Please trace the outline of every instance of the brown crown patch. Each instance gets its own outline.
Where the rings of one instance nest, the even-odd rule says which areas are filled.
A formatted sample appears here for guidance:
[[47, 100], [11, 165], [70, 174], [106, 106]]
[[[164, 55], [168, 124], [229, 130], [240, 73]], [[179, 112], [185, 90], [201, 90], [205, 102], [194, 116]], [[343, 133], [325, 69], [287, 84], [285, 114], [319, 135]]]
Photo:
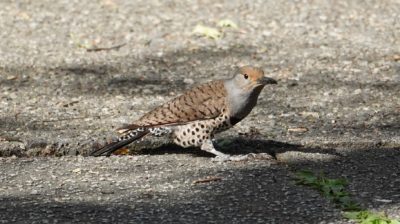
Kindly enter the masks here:
[[262, 69], [258, 67], [246, 66], [244, 66], [239, 69], [241, 74], [245, 75], [246, 73], [250, 79], [251, 80], [254, 82], [256, 82], [264, 77], [264, 73]]

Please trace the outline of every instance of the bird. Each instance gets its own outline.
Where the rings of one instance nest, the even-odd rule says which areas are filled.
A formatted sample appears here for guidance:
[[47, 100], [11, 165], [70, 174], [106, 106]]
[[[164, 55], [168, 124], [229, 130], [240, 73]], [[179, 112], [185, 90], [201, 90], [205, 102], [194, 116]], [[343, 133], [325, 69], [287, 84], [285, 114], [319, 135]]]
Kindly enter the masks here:
[[262, 68], [251, 66], [242, 66], [237, 69], [235, 73], [231, 78], [211, 81], [207, 83], [201, 84], [185, 92], [181, 95], [155, 108], [142, 116], [137, 120], [126, 126], [119, 128], [118, 131], [123, 134], [116, 140], [90, 152], [89, 156], [109, 156], [115, 151], [133, 142], [142, 140], [145, 136], [153, 136], [155, 137], [166, 136], [175, 144], [185, 148], [190, 147], [200, 147], [200, 149], [215, 155], [214, 159], [218, 161], [239, 160], [244, 157], [239, 158], [219, 151], [214, 147], [213, 141], [215, 135], [232, 127], [246, 117], [252, 110], [256, 106], [258, 98], [262, 90], [266, 85], [278, 83], [275, 79], [265, 76]]

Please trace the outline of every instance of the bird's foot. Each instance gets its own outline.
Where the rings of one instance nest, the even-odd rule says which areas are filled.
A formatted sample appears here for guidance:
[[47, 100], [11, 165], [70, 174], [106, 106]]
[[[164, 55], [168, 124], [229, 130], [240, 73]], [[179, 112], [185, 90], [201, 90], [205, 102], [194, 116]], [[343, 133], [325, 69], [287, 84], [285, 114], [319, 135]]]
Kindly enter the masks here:
[[240, 155], [228, 155], [226, 154], [218, 155], [212, 159], [212, 161], [217, 162], [223, 162], [232, 161], [236, 162], [254, 160], [273, 160], [273, 157], [270, 155], [266, 153], [248, 153], [250, 154]]
[[231, 161], [231, 158], [232, 156], [225, 154], [220, 154], [213, 158], [212, 159], [213, 162], [224, 162]]

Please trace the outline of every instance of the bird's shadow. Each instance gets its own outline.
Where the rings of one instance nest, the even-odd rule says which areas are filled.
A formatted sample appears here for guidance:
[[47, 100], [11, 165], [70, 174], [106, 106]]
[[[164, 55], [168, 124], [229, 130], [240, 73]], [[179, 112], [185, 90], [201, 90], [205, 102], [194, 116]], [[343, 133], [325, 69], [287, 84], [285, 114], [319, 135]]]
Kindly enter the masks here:
[[[234, 155], [240, 155], [252, 153], [258, 154], [259, 153], [266, 153], [270, 155], [275, 159], [277, 154], [284, 153], [290, 151], [306, 152], [310, 153], [335, 154], [334, 150], [322, 148], [315, 148], [305, 147], [301, 145], [271, 140], [257, 139], [249, 139], [242, 137], [233, 137], [229, 138], [225, 138], [219, 139], [214, 142], [215, 147], [217, 150], [227, 154]], [[210, 153], [204, 151], [197, 147], [184, 148], [174, 144], [168, 144], [153, 148], [145, 148], [136, 154], [156, 155], [171, 154], [190, 154], [196, 157], [214, 157], [214, 155]]]

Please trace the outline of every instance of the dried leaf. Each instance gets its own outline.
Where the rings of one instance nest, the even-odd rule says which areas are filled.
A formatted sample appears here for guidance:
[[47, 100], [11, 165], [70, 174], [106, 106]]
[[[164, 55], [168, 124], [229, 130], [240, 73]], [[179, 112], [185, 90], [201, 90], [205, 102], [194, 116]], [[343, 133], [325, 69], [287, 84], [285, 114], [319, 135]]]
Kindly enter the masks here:
[[201, 25], [198, 25], [194, 28], [193, 33], [195, 34], [207, 37], [213, 39], [218, 39], [222, 37], [222, 33], [216, 29], [214, 28]]
[[118, 8], [118, 7], [117, 3], [113, 0], [103, 0], [101, 3], [102, 5], [108, 7], [112, 9], [114, 9]]
[[115, 155], [128, 155], [129, 153], [129, 149], [127, 148], [122, 148], [118, 150], [113, 153]]
[[298, 133], [302, 132], [306, 132], [309, 130], [307, 128], [303, 127], [295, 127], [293, 128], [288, 128], [288, 131], [291, 132], [300, 132]]
[[81, 169], [79, 168], [77, 168], [71, 171], [74, 173], [80, 174], [81, 173]]
[[19, 12], [15, 15], [18, 15], [16, 16], [24, 20], [30, 20], [31, 18], [31, 17], [28, 13], [24, 11], [21, 11]]
[[6, 79], [9, 80], [16, 80], [17, 78], [17, 76], [11, 75], [9, 77], [8, 75]]
[[238, 27], [236, 23], [231, 20], [227, 19], [222, 19], [224, 20], [221, 20], [216, 24], [220, 27], [229, 27], [235, 29], [239, 28]]

